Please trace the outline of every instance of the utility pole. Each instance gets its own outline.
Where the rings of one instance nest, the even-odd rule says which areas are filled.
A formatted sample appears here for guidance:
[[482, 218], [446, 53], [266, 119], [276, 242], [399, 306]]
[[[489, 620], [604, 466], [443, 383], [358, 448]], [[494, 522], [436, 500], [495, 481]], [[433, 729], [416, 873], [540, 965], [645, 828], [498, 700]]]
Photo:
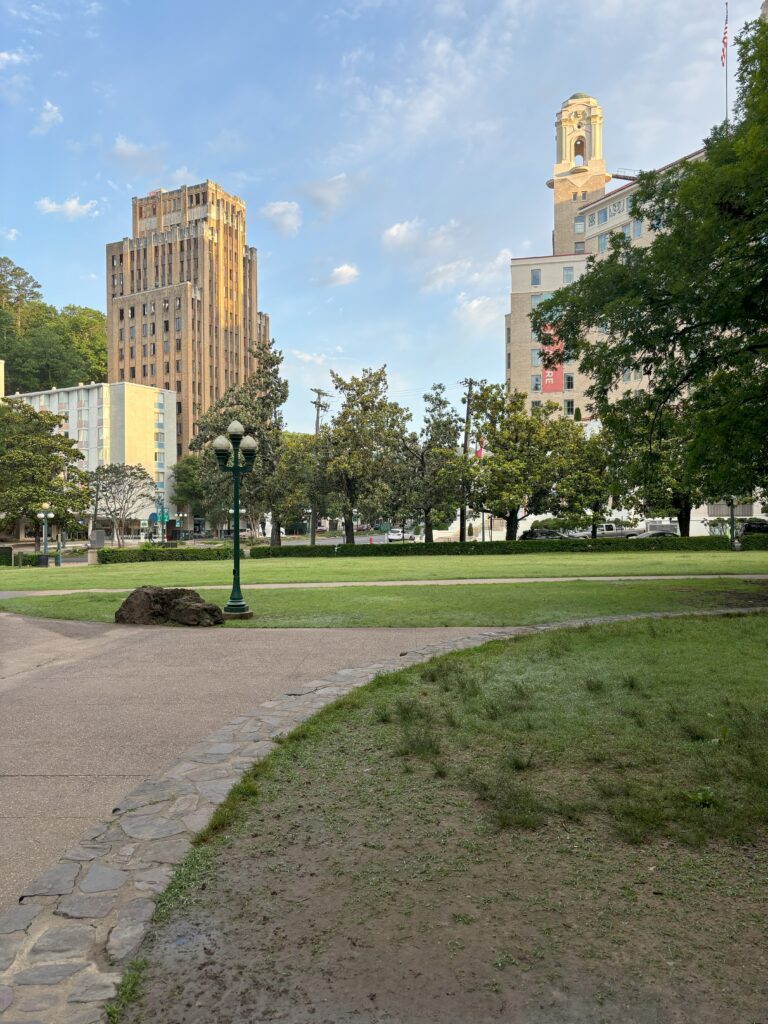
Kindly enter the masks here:
[[[320, 431], [320, 422], [321, 412], [326, 412], [330, 408], [329, 403], [324, 401], [325, 398], [329, 398], [330, 394], [319, 388], [310, 388], [316, 397], [311, 403], [315, 408], [316, 412], [315, 423], [315, 437], [318, 438]], [[310, 546], [316, 545], [316, 536], [318, 515], [318, 511], [313, 501], [311, 510], [310, 529]]]
[[[471, 378], [462, 381], [461, 384], [467, 388], [465, 422], [463, 442], [463, 452], [464, 460], [466, 463], [469, 447], [469, 441], [471, 422], [471, 405], [474, 387], [478, 382]], [[460, 542], [466, 542], [467, 515], [466, 500], [466, 491], [462, 495], [462, 502], [459, 513], [460, 519]]]

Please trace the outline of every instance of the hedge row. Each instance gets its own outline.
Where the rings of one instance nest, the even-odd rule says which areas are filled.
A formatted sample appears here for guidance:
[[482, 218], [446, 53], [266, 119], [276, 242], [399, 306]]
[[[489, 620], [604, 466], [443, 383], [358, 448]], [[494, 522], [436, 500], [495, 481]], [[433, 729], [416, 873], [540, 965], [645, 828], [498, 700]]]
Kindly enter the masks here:
[[741, 537], [740, 542], [741, 550], [747, 551], [752, 550], [768, 550], [768, 534], [748, 534]]
[[[35, 567], [38, 563], [38, 554], [32, 553], [16, 553], [14, 558], [13, 548], [10, 546], [2, 546], [0, 549], [0, 567]], [[49, 553], [49, 557], [52, 564], [54, 556], [53, 553]]]
[[232, 558], [233, 551], [232, 547], [190, 548], [171, 548], [158, 547], [154, 548], [105, 548], [98, 551], [98, 563], [105, 564], [132, 563], [162, 561], [189, 561], [224, 560]]
[[386, 544], [324, 545], [296, 545], [276, 547], [253, 547], [250, 554], [252, 559], [303, 557], [331, 558], [336, 557], [381, 557], [447, 555], [474, 555], [552, 553], [574, 552], [581, 553], [628, 551], [636, 552], [651, 551], [700, 551], [727, 550], [729, 546], [727, 537], [709, 536], [692, 538], [666, 537], [639, 540], [604, 538], [592, 539], [473, 542], [436, 542], [431, 544], [394, 542]]

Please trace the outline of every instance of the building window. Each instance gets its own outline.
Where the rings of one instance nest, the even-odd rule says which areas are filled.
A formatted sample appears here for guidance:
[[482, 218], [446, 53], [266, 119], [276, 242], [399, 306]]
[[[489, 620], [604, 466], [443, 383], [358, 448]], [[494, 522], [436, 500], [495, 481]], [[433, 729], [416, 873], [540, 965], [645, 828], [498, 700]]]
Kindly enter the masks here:
[[506, 354], [506, 368], [507, 370], [511, 369], [511, 355], [508, 351]]
[[535, 374], [531, 376], [531, 392], [541, 392], [542, 379], [541, 374]]
[[163, 322], [163, 329], [164, 333], [168, 333], [169, 331], [169, 321], [170, 320], [166, 319]]
[[118, 320], [123, 321], [125, 317], [124, 316], [125, 310], [121, 307], [118, 312]]
[[118, 335], [119, 341], [123, 341], [124, 339], [124, 330], [123, 328], [119, 328]]
[[130, 369], [129, 373], [130, 379], [135, 379], [136, 375], [136, 368], [132, 366]]
[[142, 336], [147, 338], [148, 334], [148, 326], [146, 323], [142, 325]]
[[129, 329], [129, 337], [131, 340], [135, 339], [136, 335], [136, 329], [134, 325], [131, 325]]
[[633, 222], [633, 237], [636, 239], [642, 236], [643, 223], [641, 219], [635, 219]]
[[563, 284], [566, 285], [572, 283], [574, 279], [574, 270], [573, 266], [563, 266]]
[[176, 391], [177, 393], [181, 393], [181, 381], [176, 381]]
[[531, 410], [536, 409], [541, 407], [541, 401], [539, 400], [532, 400], [531, 403]]
[[175, 300], [175, 307], [177, 310], [182, 308], [181, 307], [181, 299], [182, 298], [178, 297]]
[[552, 292], [542, 292], [544, 293], [535, 294], [531, 295], [531, 308], [535, 309], [541, 302], [551, 298]]
[[570, 399], [566, 399], [564, 403], [564, 411], [566, 416], [574, 416], [574, 400]]
[[541, 350], [538, 348], [531, 350], [531, 366], [541, 366]]
[[124, 349], [122, 348], [120, 349], [119, 350], [119, 361], [124, 361]]
[[176, 317], [175, 320], [175, 327], [176, 331], [180, 331], [181, 329], [181, 317]]
[[575, 382], [574, 374], [570, 373], [566, 373], [564, 376], [564, 390], [574, 390], [574, 386]]
[[585, 220], [584, 216], [579, 216], [574, 219], [574, 233], [580, 235], [585, 233]]
[[181, 360], [176, 360], [175, 363], [175, 368], [177, 373], [181, 373]]
[[125, 378], [125, 374], [124, 369], [120, 369], [119, 374], [119, 379], [123, 382]]
[[622, 378], [623, 382], [630, 382], [631, 378], [631, 372], [630, 368], [623, 371]]
[[622, 231], [626, 238], [630, 238], [630, 223], [625, 223], [627, 224], [622, 225], [620, 230]]
[[132, 361], [135, 357], [135, 347], [130, 347], [129, 352], [129, 356]]
[[176, 339], [175, 346], [176, 351], [180, 352], [182, 347], [181, 343], [181, 339]]
[[148, 368], [147, 364], [143, 364], [142, 367], [142, 377], [147, 377], [148, 373]]
[[598, 237], [598, 252], [601, 253], [607, 251], [608, 245], [608, 233], [601, 233]]
[[128, 318], [130, 319], [134, 319], [135, 317], [135, 306], [130, 306], [128, 312]]
[[142, 354], [145, 358], [146, 357], [148, 353], [148, 347], [146, 343], [142, 345]]
[[531, 275], [531, 283], [530, 281], [532, 287], [539, 287], [541, 284], [541, 272], [540, 268], [532, 268], [530, 273]]
[[585, 243], [582, 241], [575, 242], [574, 251], [577, 255], [585, 252]]
[[572, 197], [572, 201], [576, 202], [578, 199], [578, 192], [573, 192]]
[[587, 191], [582, 191], [581, 193], [581, 197], [582, 201], [586, 201], [587, 197]]
[[608, 216], [608, 212], [607, 208], [603, 208], [597, 211], [597, 221], [598, 225], [607, 223]]

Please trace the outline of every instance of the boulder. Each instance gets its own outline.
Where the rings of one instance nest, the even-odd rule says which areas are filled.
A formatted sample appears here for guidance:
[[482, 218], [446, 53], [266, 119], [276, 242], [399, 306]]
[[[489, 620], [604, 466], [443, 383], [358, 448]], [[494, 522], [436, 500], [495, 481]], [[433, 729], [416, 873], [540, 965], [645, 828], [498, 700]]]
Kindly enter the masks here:
[[148, 585], [137, 588], [129, 595], [115, 613], [115, 622], [121, 624], [149, 625], [173, 623], [192, 626], [209, 626], [221, 624], [224, 620], [222, 610], [217, 605], [207, 602], [194, 590], [182, 588], [165, 588]]

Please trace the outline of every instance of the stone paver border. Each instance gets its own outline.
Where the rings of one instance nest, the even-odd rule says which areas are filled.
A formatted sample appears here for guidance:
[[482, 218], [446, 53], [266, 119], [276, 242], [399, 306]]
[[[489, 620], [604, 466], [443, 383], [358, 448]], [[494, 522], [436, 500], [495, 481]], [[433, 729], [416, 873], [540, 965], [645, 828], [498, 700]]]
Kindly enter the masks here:
[[166, 888], [175, 869], [191, 848], [193, 836], [207, 825], [214, 810], [245, 772], [275, 749], [276, 741], [320, 709], [381, 674], [426, 661], [434, 656], [482, 645], [488, 641], [584, 626], [658, 618], [744, 615], [765, 612], [768, 608], [742, 608], [697, 612], [665, 612], [597, 617], [550, 624], [497, 628], [403, 652], [399, 658], [354, 669], [344, 669], [259, 705], [252, 713], [235, 718], [186, 752], [182, 761], [161, 775], [140, 784], [115, 807], [111, 820], [91, 827], [55, 866], [26, 886], [17, 906], [0, 916], [0, 1024], [99, 1024], [106, 1020], [105, 1005], [115, 993], [124, 965], [138, 952], [154, 911], [156, 896]]

